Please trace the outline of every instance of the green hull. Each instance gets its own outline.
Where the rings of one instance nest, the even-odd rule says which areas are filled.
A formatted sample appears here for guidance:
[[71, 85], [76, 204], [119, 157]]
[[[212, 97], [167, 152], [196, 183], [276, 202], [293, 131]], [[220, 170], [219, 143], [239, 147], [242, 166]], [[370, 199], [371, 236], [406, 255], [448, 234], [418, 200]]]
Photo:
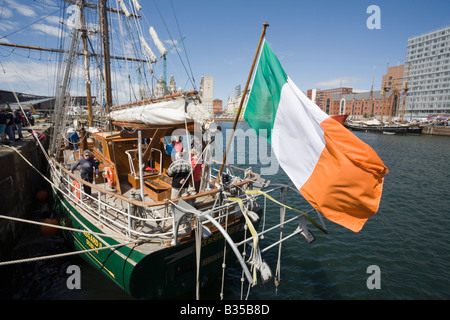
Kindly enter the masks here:
[[[88, 252], [81, 254], [82, 258], [105, 275], [133, 297], [141, 299], [164, 299], [184, 295], [194, 291], [196, 287], [196, 262], [195, 239], [176, 246], [162, 247], [158, 250], [145, 254], [141, 252], [133, 245], [125, 245], [114, 248]], [[202, 239], [201, 256], [200, 279], [201, 286], [204, 286], [220, 277], [222, 273], [223, 252], [225, 240], [220, 232], [216, 232], [206, 239]], [[55, 208], [61, 225], [79, 229], [102, 233], [101, 229], [87, 219], [58, 192], [54, 192]], [[105, 237], [101, 240], [97, 237], [90, 234], [79, 232], [65, 232], [66, 238], [74, 244], [75, 249], [81, 251], [120, 244], [117, 240]], [[228, 226], [228, 233], [235, 243], [244, 238], [244, 218]], [[228, 250], [227, 259], [236, 260], [232, 252]]]

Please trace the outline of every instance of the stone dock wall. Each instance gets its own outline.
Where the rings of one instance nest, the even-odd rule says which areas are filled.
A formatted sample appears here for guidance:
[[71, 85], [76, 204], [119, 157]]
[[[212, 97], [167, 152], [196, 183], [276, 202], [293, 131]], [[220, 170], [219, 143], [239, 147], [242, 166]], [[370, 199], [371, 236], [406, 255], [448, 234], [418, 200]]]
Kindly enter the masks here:
[[[36, 198], [38, 191], [43, 190], [48, 190], [48, 183], [33, 167], [37, 169], [45, 175], [47, 172], [48, 165], [42, 151], [33, 138], [29, 137], [21, 141], [14, 142], [9, 145], [0, 145], [0, 215], [22, 218], [30, 218], [34, 211], [39, 208], [39, 203]], [[26, 223], [4, 219], [0, 219], [0, 260], [4, 260], [19, 239]], [[33, 166], [32, 168], [18, 153], [24, 156]], [[24, 129], [24, 136], [29, 135]], [[16, 150], [13, 149], [9, 146], [13, 146]]]

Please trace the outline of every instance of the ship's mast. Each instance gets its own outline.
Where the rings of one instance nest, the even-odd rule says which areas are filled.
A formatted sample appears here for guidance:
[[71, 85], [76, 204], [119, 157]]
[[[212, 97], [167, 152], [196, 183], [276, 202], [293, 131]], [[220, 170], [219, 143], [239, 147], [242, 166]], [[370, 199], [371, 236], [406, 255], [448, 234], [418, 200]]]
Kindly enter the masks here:
[[405, 88], [404, 90], [405, 94], [403, 98], [402, 113], [401, 120], [401, 124], [405, 123], [404, 122], [404, 121], [405, 103], [407, 95], [408, 90], [408, 86], [410, 71], [410, 63], [408, 66], [408, 72], [407, 79], [405, 84]]
[[106, 113], [109, 113], [110, 109], [112, 105], [112, 92], [111, 79], [110, 58], [109, 37], [108, 20], [107, 11], [106, 0], [100, 0], [100, 6], [101, 26], [103, 45], [104, 64], [105, 80], [105, 87], [106, 109]]
[[89, 64], [90, 60], [87, 47], [87, 33], [84, 16], [85, 16], [84, 11], [84, 1], [81, 1], [80, 6], [80, 16], [82, 31], [81, 38], [82, 36], [83, 54], [84, 58], [85, 76], [86, 92], [88, 111], [89, 123], [89, 127], [93, 127], [92, 110], [91, 82], [89, 72]]

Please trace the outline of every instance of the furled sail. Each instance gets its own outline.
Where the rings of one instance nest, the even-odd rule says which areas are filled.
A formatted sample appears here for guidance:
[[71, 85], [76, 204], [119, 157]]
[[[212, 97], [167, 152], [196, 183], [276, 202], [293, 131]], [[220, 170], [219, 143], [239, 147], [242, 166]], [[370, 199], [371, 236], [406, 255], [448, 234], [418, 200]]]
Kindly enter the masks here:
[[134, 8], [135, 6], [136, 11], [140, 11], [142, 8], [138, 1], [139, 0], [133, 0]]
[[157, 61], [157, 59], [150, 47], [142, 36], [140, 36], [140, 41], [142, 46], [145, 50], [149, 56], [151, 64], [152, 63], [156, 63]]
[[128, 19], [129, 16], [130, 18], [130, 13], [125, 4], [123, 1], [124, 0], [118, 0], [122, 10]]
[[160, 40], [154, 28], [151, 26], [149, 30], [151, 36], [162, 56], [164, 56], [167, 54], [167, 50], [163, 44]]
[[137, 105], [124, 106], [110, 112], [109, 116], [111, 120], [121, 122], [143, 123], [149, 125], [170, 125], [196, 122], [203, 125], [209, 122], [213, 121], [212, 115], [210, 115], [201, 104], [194, 100], [187, 100], [183, 98], [166, 101], [144, 103]]

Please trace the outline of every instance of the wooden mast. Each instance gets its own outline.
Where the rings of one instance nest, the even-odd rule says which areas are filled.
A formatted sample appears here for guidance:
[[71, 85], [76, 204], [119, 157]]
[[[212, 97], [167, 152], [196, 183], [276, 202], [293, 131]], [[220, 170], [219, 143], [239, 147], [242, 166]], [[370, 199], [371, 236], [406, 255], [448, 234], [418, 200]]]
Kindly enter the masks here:
[[249, 75], [243, 92], [239, 106], [233, 125], [232, 131], [230, 136], [228, 142], [223, 158], [217, 178], [219, 184], [223, 170], [224, 165], [226, 161], [227, 154], [229, 150], [234, 134], [235, 129], [240, 115], [247, 92], [253, 73], [256, 62], [261, 46], [263, 40], [265, 35], [266, 29], [269, 25], [268, 23], [263, 23], [263, 29], [258, 45], [253, 61]]
[[395, 81], [394, 83], [393, 90], [392, 94], [394, 95], [392, 98], [392, 100], [390, 104], [389, 115], [389, 125], [391, 125], [393, 109], [395, 100]]
[[82, 1], [80, 5], [80, 17], [82, 29], [81, 34], [83, 49], [84, 62], [85, 72], [85, 79], [86, 91], [88, 111], [89, 123], [89, 127], [93, 127], [92, 110], [92, 105], [91, 86], [91, 82], [89, 74], [89, 58], [87, 46], [87, 33], [84, 16], [84, 1]]
[[384, 108], [385, 102], [386, 90], [387, 90], [386, 86], [386, 82], [385, 80], [384, 87], [382, 89], [382, 93], [383, 97], [382, 102], [381, 121], [382, 125], [384, 122]]
[[404, 122], [404, 121], [405, 103], [407, 95], [408, 90], [408, 86], [410, 71], [410, 63], [408, 66], [408, 73], [406, 82], [404, 92], [405, 92], [405, 96], [403, 98], [402, 113], [401, 120], [401, 124], [405, 123]]
[[[109, 113], [112, 105], [112, 92], [111, 79], [110, 58], [109, 37], [108, 22], [106, 0], [100, 0], [101, 29], [102, 30], [103, 46], [104, 63], [105, 81], [105, 87], [106, 109], [106, 113]], [[108, 126], [111, 127], [111, 122]]]
[[371, 97], [371, 112], [370, 116], [373, 117], [374, 117], [374, 103], [373, 94], [374, 78], [375, 67], [374, 65], [373, 72], [373, 79], [371, 89], [370, 95]]

